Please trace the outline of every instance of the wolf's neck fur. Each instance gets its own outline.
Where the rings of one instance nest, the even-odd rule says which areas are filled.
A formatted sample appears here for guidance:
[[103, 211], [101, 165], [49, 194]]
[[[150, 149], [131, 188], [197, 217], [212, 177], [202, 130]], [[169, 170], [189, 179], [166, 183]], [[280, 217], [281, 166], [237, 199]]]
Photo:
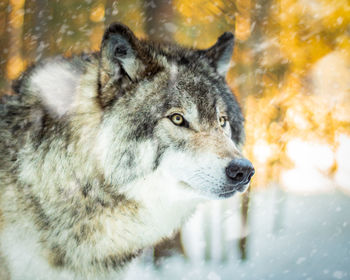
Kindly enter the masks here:
[[[144, 248], [155, 244], [163, 238], [171, 235], [193, 211], [197, 201], [190, 197], [186, 198], [186, 193], [180, 193], [173, 182], [161, 174], [156, 173], [152, 175], [133, 182], [134, 193], [115, 195], [109, 185], [103, 185], [99, 178], [81, 185], [74, 179], [66, 180], [68, 186], [57, 186], [51, 185], [59, 178], [47, 178], [36, 185], [26, 186], [21, 186], [21, 193], [7, 188], [2, 201], [9, 214], [4, 220], [10, 224], [0, 237], [4, 253], [15, 258], [10, 270], [13, 275], [19, 275], [17, 279], [21, 279], [19, 272], [27, 266], [38, 266], [37, 270], [33, 267], [34, 277], [44, 268], [54, 267], [53, 271], [42, 273], [52, 273], [52, 279], [62, 279], [61, 275], [71, 275], [69, 271], [73, 270], [83, 275], [99, 275], [98, 280], [102, 273], [107, 276], [114, 271], [119, 270]], [[20, 220], [11, 220], [11, 212], [23, 213]], [[17, 259], [12, 255], [22, 251], [25, 257]], [[47, 188], [32, 192], [31, 188], [47, 185]], [[54, 162], [50, 162], [44, 168], [54, 168]], [[164, 182], [167, 182], [167, 192], [164, 192]], [[17, 244], [15, 249], [5, 244]], [[22, 273], [28, 276], [30, 270]], [[21, 242], [12, 242], [18, 238]], [[49, 264], [42, 265], [49, 259]], [[22, 233], [25, 226], [26, 235]], [[38, 261], [32, 263], [33, 258]], [[55, 168], [64, 168], [62, 165]], [[84, 272], [83, 267], [89, 270]], [[37, 197], [34, 193], [41, 194]]]

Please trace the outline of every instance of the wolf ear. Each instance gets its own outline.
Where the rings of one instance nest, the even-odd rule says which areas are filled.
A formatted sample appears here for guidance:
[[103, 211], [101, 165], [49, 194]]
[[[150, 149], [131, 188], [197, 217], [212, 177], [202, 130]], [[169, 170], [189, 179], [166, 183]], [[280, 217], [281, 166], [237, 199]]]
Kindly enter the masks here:
[[205, 51], [206, 56], [209, 58], [210, 64], [214, 66], [214, 67], [221, 76], [225, 77], [227, 72], [229, 68], [230, 60], [232, 55], [234, 44], [234, 35], [230, 32], [225, 32], [219, 37], [217, 41], [213, 46], [206, 50]]
[[106, 76], [104, 78], [105, 82], [113, 77], [117, 79], [122, 78], [126, 76], [129, 80], [133, 81], [137, 80], [138, 73], [143, 70], [143, 62], [138, 58], [139, 41], [130, 29], [126, 26], [120, 23], [112, 23], [105, 31], [101, 46], [101, 62], [102, 70]]

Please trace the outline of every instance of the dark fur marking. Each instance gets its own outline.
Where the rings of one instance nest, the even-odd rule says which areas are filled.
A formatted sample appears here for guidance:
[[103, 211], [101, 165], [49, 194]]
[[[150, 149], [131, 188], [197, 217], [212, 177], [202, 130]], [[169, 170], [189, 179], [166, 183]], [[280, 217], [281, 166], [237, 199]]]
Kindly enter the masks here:
[[135, 157], [134, 153], [130, 152], [128, 152], [127, 155], [127, 159], [126, 164], [128, 168], [129, 166], [129, 168], [135, 165]]
[[88, 204], [85, 205], [85, 209], [86, 215], [90, 216], [89, 215], [93, 214], [93, 211], [94, 207], [92, 205]]
[[142, 251], [140, 250], [134, 253], [130, 253], [121, 257], [117, 255], [111, 255], [101, 260], [97, 259], [93, 260], [92, 264], [95, 265], [101, 264], [105, 269], [110, 270], [117, 270], [121, 268], [126, 264], [139, 255]]
[[153, 170], [156, 170], [160, 164], [162, 157], [164, 153], [168, 147], [167, 145], [158, 145], [155, 158], [153, 164]]
[[49, 217], [46, 215], [44, 211], [38, 198], [31, 194], [29, 194], [24, 197], [30, 202], [28, 205], [28, 207], [30, 207], [35, 215], [34, 216], [35, 221], [40, 230], [47, 230], [50, 228], [51, 224]]
[[50, 262], [52, 266], [57, 267], [63, 267], [65, 264], [65, 260], [66, 254], [65, 250], [58, 245], [55, 245], [51, 247], [50, 252]]
[[175, 144], [175, 147], [179, 150], [184, 150], [188, 144], [186, 140], [182, 139], [178, 140]]
[[91, 191], [92, 187], [90, 183], [89, 182], [85, 184], [82, 188], [82, 193], [84, 197], [87, 197], [88, 193]]
[[87, 240], [89, 236], [89, 230], [87, 225], [83, 224], [78, 227], [78, 229], [75, 234], [74, 237], [75, 240], [78, 245], [82, 243], [82, 242]]
[[149, 139], [153, 136], [153, 132], [155, 127], [157, 123], [157, 120], [152, 119], [153, 116], [149, 116], [149, 119], [147, 116], [135, 127], [134, 131], [129, 134], [130, 136], [131, 137], [136, 140], [136, 141], [145, 139]]

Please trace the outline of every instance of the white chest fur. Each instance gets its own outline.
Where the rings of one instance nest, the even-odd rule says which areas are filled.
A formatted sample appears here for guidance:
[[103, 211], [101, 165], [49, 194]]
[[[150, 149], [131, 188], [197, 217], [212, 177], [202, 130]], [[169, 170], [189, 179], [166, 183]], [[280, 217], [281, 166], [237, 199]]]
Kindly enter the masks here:
[[[87, 266], [91, 257], [97, 254], [107, 255], [116, 252], [120, 254], [134, 252], [154, 244], [163, 238], [172, 234], [174, 230], [180, 227], [186, 218], [190, 216], [199, 200], [185, 189], [160, 174], [155, 174], [147, 178], [142, 179], [130, 186], [126, 186], [123, 192], [128, 198], [136, 201], [139, 205], [137, 213], [123, 213], [113, 212], [99, 217], [104, 230], [96, 234], [94, 248], [87, 246], [83, 249], [77, 247], [80, 256], [84, 256], [86, 260], [74, 258], [77, 262], [81, 262], [81, 266]], [[94, 275], [81, 277], [69, 270], [51, 267], [40, 242], [40, 235], [31, 219], [18, 214], [16, 222], [8, 225], [0, 232], [0, 250], [6, 259], [11, 276], [11, 280], [44, 279], [56, 280], [67, 279], [120, 279], [120, 273], [109, 272], [103, 277]]]

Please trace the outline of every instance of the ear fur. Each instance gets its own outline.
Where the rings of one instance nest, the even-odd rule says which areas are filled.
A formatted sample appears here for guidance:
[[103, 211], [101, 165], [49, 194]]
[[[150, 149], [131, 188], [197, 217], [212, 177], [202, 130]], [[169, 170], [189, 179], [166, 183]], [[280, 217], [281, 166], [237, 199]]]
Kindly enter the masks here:
[[126, 26], [120, 23], [112, 23], [106, 30], [103, 37], [101, 48], [101, 65], [105, 75], [102, 80], [102, 85], [112, 78], [117, 79], [123, 78], [124, 76], [133, 82], [137, 80], [138, 75], [144, 68], [142, 61], [138, 56], [139, 41], [130, 29]]
[[220, 36], [215, 44], [211, 47], [205, 51], [206, 56], [208, 57], [210, 62], [221, 76], [225, 77], [229, 68], [230, 60], [233, 52], [234, 42], [234, 35], [230, 32], [225, 32]]

